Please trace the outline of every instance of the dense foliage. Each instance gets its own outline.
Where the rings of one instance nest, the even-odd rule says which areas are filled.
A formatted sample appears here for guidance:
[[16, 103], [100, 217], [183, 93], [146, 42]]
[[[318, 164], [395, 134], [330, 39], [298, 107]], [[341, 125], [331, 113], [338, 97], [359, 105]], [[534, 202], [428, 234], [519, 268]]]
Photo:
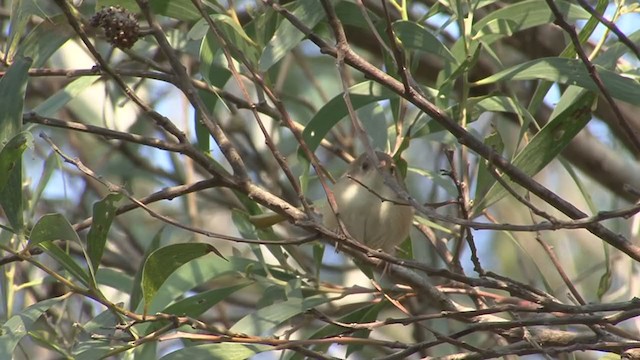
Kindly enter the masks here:
[[[606, 353], [640, 359], [638, 218], [640, 191], [640, 108], [638, 4], [633, 2], [538, 0], [512, 1], [348, 0], [288, 1], [115, 0], [51, 1], [23, 0], [3, 3], [0, 67], [0, 222], [1, 308], [0, 357], [22, 359], [74, 358], [202, 359], [407, 358], [482, 359], [513, 355], [596, 357]], [[324, 227], [317, 208], [332, 200], [331, 184], [357, 155], [375, 150], [391, 153], [408, 186], [397, 195], [415, 210], [412, 232], [393, 255], [361, 245], [345, 233]]]

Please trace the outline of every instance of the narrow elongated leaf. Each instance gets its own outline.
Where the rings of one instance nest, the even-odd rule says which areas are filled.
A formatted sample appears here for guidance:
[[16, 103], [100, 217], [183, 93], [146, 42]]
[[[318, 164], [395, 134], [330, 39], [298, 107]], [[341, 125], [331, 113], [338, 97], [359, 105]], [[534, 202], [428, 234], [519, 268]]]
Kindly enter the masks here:
[[[303, 132], [303, 136], [311, 151], [314, 151], [329, 131], [343, 118], [349, 114], [342, 94], [336, 96], [321, 108], [305, 128]], [[398, 95], [377, 83], [372, 81], [366, 81], [355, 85], [349, 89], [349, 95], [354, 109], [358, 109], [373, 102], [388, 99]]]
[[[187, 21], [195, 21], [200, 19], [201, 15], [190, 0], [155, 0], [149, 1], [149, 5], [154, 14], [161, 15], [180, 20]], [[139, 8], [135, 0], [100, 0], [96, 2], [96, 9], [100, 10], [102, 7], [119, 5], [134, 13], [139, 12]]]
[[[19, 132], [22, 126], [22, 118], [24, 99], [28, 78], [28, 70], [31, 65], [32, 61], [26, 58], [18, 57], [0, 80], [0, 146], [3, 146]], [[0, 203], [9, 222], [13, 228], [14, 232], [21, 233], [24, 226], [23, 213], [22, 170], [22, 160], [17, 158], [8, 175], [4, 186], [0, 193]]]
[[78, 235], [71, 225], [64, 216], [58, 213], [48, 214], [41, 217], [34, 226], [31, 232], [28, 244], [29, 248], [46, 241], [62, 240], [80, 243]]
[[[364, 306], [341, 317], [336, 321], [347, 324], [364, 323], [372, 322], [376, 320], [378, 315], [388, 304], [384, 302], [380, 302], [376, 303], [371, 303]], [[308, 339], [317, 339], [326, 338], [334, 336], [338, 336], [344, 332], [346, 328], [333, 324], [328, 324], [313, 333]], [[354, 336], [361, 337], [365, 337], [371, 332], [368, 330], [361, 330], [354, 333]], [[304, 360], [303, 354], [297, 353], [290, 358], [290, 360]], [[326, 350], [332, 344], [323, 345], [318, 345], [314, 350], [319, 351], [322, 349]]]
[[14, 169], [19, 165], [23, 153], [33, 142], [33, 138], [30, 132], [21, 132], [9, 140], [0, 152], [0, 192], [4, 189], [7, 184]]
[[162, 360], [182, 360], [205, 359], [243, 360], [261, 352], [271, 350], [271, 347], [264, 345], [236, 344], [232, 343], [224, 343], [222, 344], [210, 344], [188, 347], [168, 354], [159, 359]]
[[0, 353], [3, 358], [7, 359], [11, 359], [14, 350], [19, 342], [32, 328], [33, 323], [45, 312], [50, 308], [65, 298], [65, 296], [61, 297], [51, 298], [32, 305], [24, 309], [19, 313], [14, 315], [4, 323], [0, 329]]
[[75, 360], [84, 360], [97, 359], [113, 350], [113, 345], [109, 339], [113, 337], [116, 331], [116, 326], [122, 321], [109, 309], [103, 312], [83, 325], [78, 327], [80, 332], [77, 336], [77, 342], [72, 351]]
[[[130, 293], [131, 295], [129, 301], [129, 309], [135, 312], [142, 298], [142, 293], [141, 280], [143, 271], [143, 267], [139, 267], [134, 277], [132, 287]], [[164, 226], [155, 234], [148, 247], [146, 248], [142, 263], [143, 265], [151, 253], [152, 253], [160, 247], [160, 243], [164, 230]]]
[[[229, 16], [224, 14], [211, 14], [210, 17], [213, 22], [220, 31], [227, 44], [227, 49], [231, 51], [232, 56], [241, 62], [243, 58], [247, 60], [252, 64], [257, 64], [260, 55], [260, 51], [257, 45], [246, 33], [242, 27]], [[221, 48], [218, 38], [214, 33], [210, 31], [208, 23], [202, 18], [190, 31], [190, 37], [196, 39], [204, 37], [209, 31], [210, 37], [209, 39], [214, 41], [216, 45], [214, 48]]]
[[[556, 116], [532, 138], [530, 143], [512, 160], [513, 165], [519, 168], [529, 176], [535, 175], [557, 156], [575, 136], [578, 132], [584, 128], [591, 118], [591, 107], [595, 98], [595, 94], [582, 91], [571, 104]], [[485, 197], [474, 204], [474, 213], [478, 213], [503, 197], [507, 191], [503, 187], [496, 184], [489, 191]], [[505, 176], [503, 177], [508, 185], [517, 189], [517, 185]]]
[[72, 37], [75, 33], [64, 15], [57, 15], [51, 17], [37, 25], [27, 36], [23, 42], [18, 47], [18, 56], [29, 57], [33, 59], [33, 67], [38, 68], [43, 67], [48, 59], [65, 43]]
[[231, 331], [247, 334], [256, 335], [263, 335], [268, 333], [283, 322], [312, 308], [331, 301], [332, 298], [322, 295], [303, 298], [294, 297], [283, 302], [279, 302], [262, 308], [246, 316], [237, 322], [231, 329]]
[[204, 243], [182, 243], [167, 246], [154, 251], [147, 259], [144, 265], [141, 282], [144, 305], [145, 310], [146, 310], [161, 286], [172, 273], [181, 266], [192, 260], [213, 252], [218, 253], [211, 245]]
[[47, 158], [44, 163], [42, 172], [36, 187], [32, 194], [30, 211], [31, 211], [30, 215], [32, 215], [35, 210], [44, 190], [49, 182], [50, 179], [55, 169], [58, 159], [57, 155], [52, 151]]
[[447, 47], [441, 42], [429, 31], [424, 27], [412, 21], [397, 21], [393, 23], [393, 28], [396, 35], [401, 41], [403, 46], [408, 49], [418, 50], [430, 54], [435, 55], [443, 59], [457, 64], [457, 60], [451, 53]]
[[46, 117], [54, 115], [71, 100], [79, 95], [83, 91], [96, 82], [99, 78], [99, 76], [84, 76], [73, 81], [36, 106], [32, 111], [41, 116]]
[[[542, 58], [517, 65], [481, 80], [475, 83], [477, 85], [484, 85], [501, 81], [512, 80], [546, 80], [568, 85], [578, 86], [596, 92], [600, 91], [589, 75], [584, 65], [581, 61], [576, 59], [556, 58]], [[640, 105], [640, 84], [631, 79], [604, 68], [596, 64], [595, 66], [605, 86], [613, 97], [635, 105]]]
[[218, 289], [214, 289], [180, 300], [166, 308], [162, 313], [173, 314], [180, 316], [198, 317], [199, 316], [219, 302], [226, 299], [231, 294], [251, 284], [253, 282], [245, 282], [243, 283]]
[[29, 58], [17, 58], [0, 81], [0, 110], [0, 146], [4, 144], [19, 132], [22, 125], [22, 118], [24, 98], [28, 79], [28, 70], [32, 62]]
[[[487, 44], [489, 44], [503, 37], [512, 35], [513, 33], [541, 25], [551, 23], [555, 18], [553, 14], [544, 0], [530, 0], [526, 1], [519, 1], [492, 12], [477, 22], [472, 28], [477, 32], [475, 37], [480, 39]], [[579, 6], [563, 0], [555, 0], [554, 2], [567, 21], [572, 22], [577, 20], [590, 18], [590, 14]]]
[[113, 193], [108, 195], [100, 201], [95, 203], [93, 207], [93, 219], [91, 227], [87, 236], [87, 251], [92, 268], [94, 272], [98, 269], [99, 264], [102, 257], [109, 229], [115, 216], [116, 204], [121, 200], [122, 196], [121, 194]]
[[71, 256], [51, 241], [39, 242], [38, 246], [42, 248], [50, 256], [66, 270], [86, 287], [91, 287], [95, 283], [87, 272], [71, 258]]
[[70, 256], [53, 243], [54, 240], [72, 241], [82, 246], [77, 233], [66, 219], [60, 214], [47, 214], [40, 218], [31, 231], [28, 244], [29, 247], [38, 246], [42, 248], [71, 274], [79, 280], [86, 286], [94, 282], [90, 280], [91, 278]]
[[[299, 44], [306, 36], [288, 21], [282, 21], [275, 33], [265, 48], [259, 61], [259, 65], [260, 71], [266, 71], [270, 68], [291, 50]], [[307, 27], [312, 28], [324, 18], [325, 14], [320, 1], [300, 1], [297, 8], [293, 11], [293, 15], [298, 19], [304, 23]]]

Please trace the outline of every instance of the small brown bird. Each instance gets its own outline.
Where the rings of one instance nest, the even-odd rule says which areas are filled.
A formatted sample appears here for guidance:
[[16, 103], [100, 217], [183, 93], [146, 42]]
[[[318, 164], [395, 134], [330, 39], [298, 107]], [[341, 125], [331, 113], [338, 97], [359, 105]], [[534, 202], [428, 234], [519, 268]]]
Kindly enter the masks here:
[[[402, 188], [407, 189], [403, 179], [396, 169], [396, 165], [392, 157], [385, 153], [377, 151], [378, 163], [369, 158], [366, 153], [359, 156], [355, 161], [351, 163], [347, 171], [332, 188], [337, 205], [337, 213], [351, 236], [360, 242], [373, 249], [381, 249], [387, 253], [394, 254], [396, 246], [402, 243], [409, 235], [414, 211], [411, 205], [407, 204], [405, 200], [399, 197], [393, 189], [385, 183], [385, 177], [380, 174], [385, 173], [390, 175], [389, 179], [395, 179]], [[328, 204], [322, 208], [324, 225], [329, 228], [337, 230], [339, 226], [335, 215]]]

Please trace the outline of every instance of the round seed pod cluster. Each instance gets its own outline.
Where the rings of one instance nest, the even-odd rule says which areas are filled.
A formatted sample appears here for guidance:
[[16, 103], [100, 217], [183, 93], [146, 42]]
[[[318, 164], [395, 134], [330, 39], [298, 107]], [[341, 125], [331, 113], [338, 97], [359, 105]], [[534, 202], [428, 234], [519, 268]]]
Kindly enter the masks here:
[[100, 27], [104, 30], [106, 38], [112, 45], [126, 49], [131, 48], [140, 36], [140, 30], [138, 20], [136, 15], [131, 13], [120, 6], [112, 6], [104, 8], [95, 14], [90, 20], [91, 27]]

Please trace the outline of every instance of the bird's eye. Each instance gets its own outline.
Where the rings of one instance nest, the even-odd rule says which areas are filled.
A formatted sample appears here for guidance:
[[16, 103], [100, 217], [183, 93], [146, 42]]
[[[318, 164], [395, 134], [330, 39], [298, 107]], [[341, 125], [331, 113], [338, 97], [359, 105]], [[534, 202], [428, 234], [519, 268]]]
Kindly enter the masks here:
[[370, 165], [368, 161], [365, 161], [363, 162], [361, 167], [363, 171], [367, 171], [370, 167]]
[[390, 172], [393, 176], [395, 173], [396, 168], [395, 165], [391, 165], [390, 168]]

